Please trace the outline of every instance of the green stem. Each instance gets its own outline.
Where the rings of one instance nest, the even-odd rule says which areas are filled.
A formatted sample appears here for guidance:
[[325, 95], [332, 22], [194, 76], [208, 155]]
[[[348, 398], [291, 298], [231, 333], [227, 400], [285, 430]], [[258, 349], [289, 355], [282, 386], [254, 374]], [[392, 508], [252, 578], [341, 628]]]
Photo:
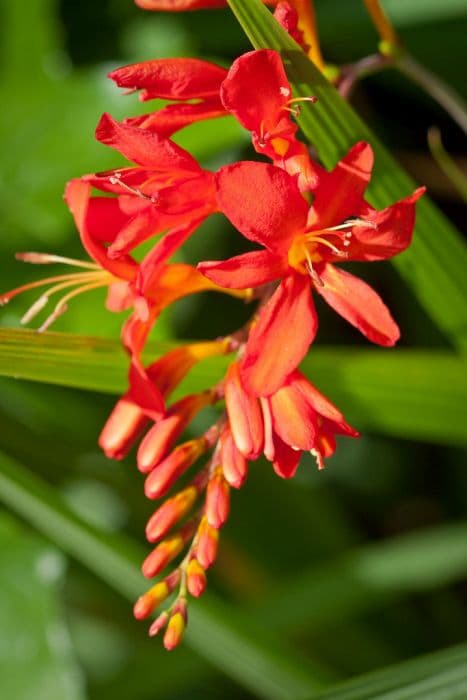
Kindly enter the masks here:
[[395, 66], [407, 77], [417, 84], [439, 104], [440, 104], [463, 131], [467, 134], [467, 105], [463, 99], [449, 86], [442, 80], [415, 60], [415, 59], [405, 52], [395, 61]]
[[452, 183], [459, 193], [463, 200], [467, 203], [467, 177], [457, 165], [454, 160], [445, 149], [442, 142], [440, 132], [437, 127], [431, 127], [428, 132], [428, 142], [430, 149], [432, 155], [438, 165]]

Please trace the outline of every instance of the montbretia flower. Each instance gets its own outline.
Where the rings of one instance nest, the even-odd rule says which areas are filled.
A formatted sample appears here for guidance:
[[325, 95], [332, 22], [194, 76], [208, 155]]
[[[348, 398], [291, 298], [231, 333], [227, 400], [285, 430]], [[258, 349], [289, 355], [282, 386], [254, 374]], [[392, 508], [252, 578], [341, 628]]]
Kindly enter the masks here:
[[[140, 98], [145, 101], [156, 97], [179, 101], [152, 113], [125, 120], [120, 127], [133, 126], [154, 132], [159, 139], [164, 139], [193, 122], [232, 114], [252, 135], [252, 141], [255, 149], [292, 173], [299, 172], [302, 189], [309, 189], [315, 185], [320, 168], [310, 160], [306, 146], [296, 139], [297, 126], [290, 116], [298, 114], [299, 103], [305, 101], [315, 102], [316, 97], [294, 98], [279, 53], [272, 50], [259, 50], [246, 53], [238, 58], [228, 70], [209, 62], [190, 58], [161, 59], [125, 66], [108, 74], [119, 86], [134, 90], [142, 90]], [[101, 122], [97, 131], [99, 140], [108, 139], [107, 132], [117, 124], [104, 116], [105, 123]], [[283, 7], [281, 13], [291, 26], [295, 26], [290, 18], [293, 8]]]
[[123, 66], [112, 71], [109, 76], [117, 85], [130, 91], [141, 90], [140, 100], [145, 101], [158, 98], [175, 102], [153, 112], [145, 115], [124, 119], [124, 124], [136, 126], [154, 131], [162, 138], [167, 138], [177, 131], [197, 121], [225, 116], [226, 112], [220, 100], [220, 85], [227, 75], [226, 69], [214, 63], [195, 58], [179, 58], [159, 59]]
[[305, 98], [293, 98], [291, 86], [287, 78], [280, 55], [277, 51], [266, 49], [246, 53], [234, 61], [221, 87], [221, 98], [224, 106], [252, 135], [253, 146], [257, 152], [271, 158], [273, 162], [286, 170], [291, 174], [300, 174], [300, 189], [311, 189], [316, 186], [321, 168], [310, 159], [306, 146], [296, 139], [297, 125], [290, 116], [298, 114], [299, 104], [304, 101], [315, 102], [316, 98], [312, 96]]
[[246, 389], [241, 379], [239, 363], [235, 362], [230, 366], [226, 379], [225, 391], [226, 407], [231, 433], [237, 449], [246, 460], [257, 459], [261, 452], [271, 462], [276, 473], [283, 478], [291, 478], [295, 473], [303, 452], [310, 452], [315, 458], [320, 469], [324, 467], [324, 459], [331, 456], [335, 451], [336, 447], [335, 435], [358, 437], [359, 433], [346, 422], [341, 412], [302, 374], [297, 369], [288, 377], [280, 388], [267, 397], [257, 397]]
[[96, 137], [99, 141], [116, 149], [136, 166], [120, 168], [98, 174], [83, 176], [81, 180], [104, 192], [118, 195], [114, 197], [91, 197], [88, 203], [88, 215], [100, 230], [101, 235], [109, 244], [106, 255], [111, 258], [120, 258], [144, 241], [159, 234], [164, 234], [155, 247], [151, 257], [162, 256], [166, 259], [179, 248], [207, 217], [217, 209], [213, 173], [202, 169], [195, 159], [187, 152], [168, 139], [160, 137], [153, 131], [117, 122], [110, 115], [104, 114], [96, 128]]
[[332, 307], [373, 342], [385, 346], [392, 346], [399, 337], [399, 330], [389, 311], [375, 291], [360, 279], [332, 264], [348, 260], [373, 261], [389, 258], [403, 251], [410, 244], [415, 220], [415, 203], [425, 190], [421, 187], [410, 196], [380, 211], [373, 209], [363, 198], [371, 175], [373, 156], [371, 146], [362, 142], [355, 145], [331, 172], [321, 172], [311, 207], [300, 192], [295, 178], [283, 170], [268, 164], [253, 162], [241, 162], [222, 168], [217, 175], [218, 202], [221, 210], [245, 237], [264, 246], [265, 250], [254, 251], [224, 261], [202, 262], [197, 268], [219, 285], [235, 288], [257, 287], [277, 279], [283, 280], [270, 299], [260, 311], [258, 320], [250, 332], [241, 367], [242, 379], [250, 392], [259, 396], [267, 396], [278, 390], [304, 357], [316, 333], [318, 322], [310, 290], [314, 289]]

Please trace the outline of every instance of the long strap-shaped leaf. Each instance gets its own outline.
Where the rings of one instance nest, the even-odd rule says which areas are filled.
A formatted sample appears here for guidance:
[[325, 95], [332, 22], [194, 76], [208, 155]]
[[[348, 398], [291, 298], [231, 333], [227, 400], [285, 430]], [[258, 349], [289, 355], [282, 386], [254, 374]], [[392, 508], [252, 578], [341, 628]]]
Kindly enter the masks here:
[[378, 609], [391, 600], [426, 591], [440, 588], [467, 578], [467, 522], [446, 524], [407, 533], [350, 551], [331, 563], [312, 567], [285, 582], [259, 604], [255, 604], [255, 617], [265, 621], [272, 630], [286, 627], [318, 630], [344, 624], [347, 619], [354, 619], [365, 611]]
[[[227, 605], [213, 596], [206, 595], [200, 603], [191, 606], [187, 640], [190, 645], [208, 660], [257, 696], [266, 700], [289, 700], [310, 697], [330, 678], [329, 672], [307, 659], [306, 665], [294, 656], [285, 644], [262, 631]], [[109, 535], [97, 531], [70, 511], [53, 490], [19, 463], [0, 453], [0, 500], [63, 550], [76, 559], [123, 596], [132, 601], [149, 585], [139, 572], [139, 563], [144, 555], [141, 547], [120, 535]]]
[[[305, 104], [298, 119], [300, 126], [308, 140], [315, 145], [324, 164], [331, 168], [350, 146], [358, 140], [366, 140], [372, 144], [376, 157], [375, 172], [367, 195], [373, 206], [380, 208], [413, 192], [415, 184], [367, 126], [305, 55], [291, 38], [273, 18], [268, 9], [258, 0], [228, 0], [231, 8], [255, 48], [270, 48], [280, 51], [290, 80], [297, 95], [314, 95], [318, 97], [318, 104], [311, 106]], [[417, 226], [413, 245], [403, 254], [395, 258], [394, 263], [427, 312], [456, 347], [467, 350], [467, 320], [465, 311], [467, 295], [467, 252], [462, 240], [453, 226], [425, 196], [417, 205]]]
[[467, 643], [446, 650], [424, 656], [347, 682], [314, 697], [318, 700], [464, 700], [467, 696]]
[[[333, 399], [359, 429], [406, 438], [423, 439], [433, 442], [467, 444], [467, 374], [464, 361], [450, 353], [407, 350], [390, 351], [369, 349], [318, 347], [304, 361], [303, 370], [316, 385]], [[116, 340], [57, 333], [38, 334], [27, 330], [0, 329], [0, 375], [117, 394], [125, 391], [128, 360]], [[230, 358], [212, 358], [199, 364], [181, 386], [179, 393], [201, 391], [220, 379]], [[175, 345], [171, 343], [155, 343], [149, 346], [148, 360], [154, 360]]]

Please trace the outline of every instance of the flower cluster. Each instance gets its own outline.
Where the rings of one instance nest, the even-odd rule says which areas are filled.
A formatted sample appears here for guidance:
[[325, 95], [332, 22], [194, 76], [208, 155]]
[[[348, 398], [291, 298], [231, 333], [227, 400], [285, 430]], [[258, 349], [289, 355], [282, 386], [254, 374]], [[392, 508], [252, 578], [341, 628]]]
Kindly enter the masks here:
[[[100, 435], [99, 444], [109, 458], [120, 459], [137, 445], [137, 467], [145, 475], [144, 492], [148, 499], [163, 499], [147, 522], [146, 537], [154, 547], [143, 563], [142, 572], [149, 580], [163, 575], [135, 604], [134, 615], [143, 620], [168, 601], [149, 628], [151, 636], [164, 629], [164, 646], [171, 650], [181, 641], [187, 618], [187, 596], [199, 597], [206, 588], [206, 571], [216, 559], [219, 532], [229, 516], [229, 489], [243, 486], [249, 464], [264, 455], [281, 478], [293, 477], [304, 451], [313, 454], [320, 469], [336, 449], [336, 435], [358, 436], [339, 410], [297, 369], [317, 334], [318, 320], [313, 300], [313, 291], [373, 342], [387, 347], [396, 343], [400, 332], [387, 307], [369, 285], [335, 265], [348, 260], [371, 261], [393, 257], [409, 245], [414, 227], [415, 203], [422, 190], [378, 212], [364, 198], [374, 161], [370, 144], [357, 142], [330, 173], [312, 159], [305, 144], [297, 139], [297, 106], [279, 54], [269, 49], [241, 55], [228, 70], [197, 58], [159, 59], [116, 69], [109, 76], [119, 86], [139, 93], [142, 101], [162, 98], [170, 103], [161, 109], [119, 122], [105, 114], [97, 126], [96, 139], [118, 151], [131, 165], [80, 177], [67, 184], [65, 198], [90, 261], [78, 261], [37, 253], [20, 254], [20, 259], [35, 263], [71, 263], [83, 271], [50, 277], [2, 295], [3, 304], [20, 292], [44, 284], [47, 288], [22, 319], [27, 322], [42, 311], [52, 295], [65, 292], [39, 330], [48, 328], [76, 294], [107, 285], [107, 308], [112, 311], [131, 310], [122, 328], [122, 341], [129, 358], [129, 388], [117, 402]], [[177, 347], [146, 366], [141, 353], [161, 311], [182, 297], [208, 289], [258, 303], [247, 325], [228, 336]], [[195, 121], [232, 116], [250, 133], [253, 147], [265, 159], [227, 164], [214, 173], [202, 168], [193, 156], [170, 140], [174, 133]], [[256, 250], [222, 261], [201, 260], [197, 266], [171, 262], [173, 255], [213, 212], [222, 212], [243, 236], [259, 246]], [[225, 378], [200, 392], [171, 401], [171, 394], [197, 362], [221, 355], [232, 355]], [[196, 416], [208, 406], [220, 406], [218, 420], [201, 434], [188, 439], [183, 435]], [[293, 10], [284, 4], [275, 11], [298, 40], [302, 40]], [[138, 245], [150, 239], [156, 241], [140, 262], [134, 252]]]

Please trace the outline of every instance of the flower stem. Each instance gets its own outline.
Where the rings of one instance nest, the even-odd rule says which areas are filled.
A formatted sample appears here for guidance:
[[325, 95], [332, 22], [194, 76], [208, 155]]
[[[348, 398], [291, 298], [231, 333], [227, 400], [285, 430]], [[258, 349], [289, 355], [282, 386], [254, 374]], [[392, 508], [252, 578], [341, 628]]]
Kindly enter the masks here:
[[463, 99], [453, 89], [437, 76], [420, 64], [411, 56], [405, 52], [395, 61], [395, 66], [407, 77], [417, 84], [439, 104], [440, 104], [463, 131], [467, 134], [467, 105]]

